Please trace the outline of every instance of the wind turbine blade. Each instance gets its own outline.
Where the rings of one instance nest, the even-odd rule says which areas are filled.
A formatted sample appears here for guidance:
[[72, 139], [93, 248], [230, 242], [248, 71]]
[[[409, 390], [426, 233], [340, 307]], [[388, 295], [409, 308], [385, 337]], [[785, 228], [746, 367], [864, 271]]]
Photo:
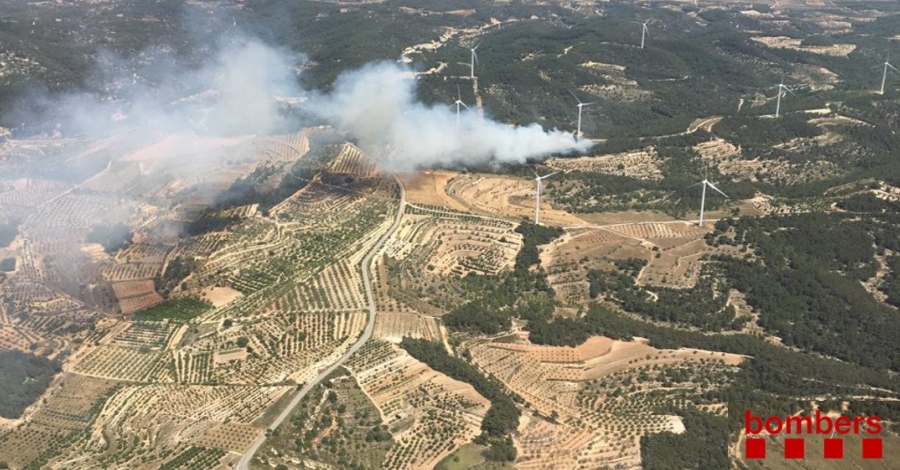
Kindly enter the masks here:
[[570, 94], [574, 97], [579, 104], [582, 104], [581, 100], [575, 94], [572, 90], [568, 90]]
[[484, 41], [480, 41], [474, 46], [473, 50], [477, 49], [481, 44]]
[[726, 198], [730, 198], [730, 197], [720, 190], [714, 185], [711, 183], [707, 181], [706, 183], [708, 186], [709, 187], [717, 192]]
[[585, 102], [587, 103], [582, 103], [582, 106], [586, 106], [594, 104], [596, 104], [599, 102]]
[[469, 109], [467, 105], [461, 101], [460, 102], [459, 104], [461, 105], [468, 110]]
[[478, 56], [477, 53], [474, 52], [474, 49], [472, 50], [475, 64], [479, 64]]
[[458, 96], [458, 101], [461, 101], [461, 91], [460, 86], [461, 85], [457, 84]]
[[557, 171], [552, 173], [551, 173], [542, 177], [541, 178], [541, 179], [545, 179], [555, 175], [561, 172]]
[[784, 86], [783, 89], [793, 95], [795, 95], [795, 94], [791, 89], [786, 86]]
[[689, 185], [684, 189], [687, 189], [703, 184], [703, 181]]
[[529, 170], [535, 175], [536, 179], [540, 179], [540, 177], [536, 171], [530, 166], [528, 166]]
[[892, 65], [888, 63], [889, 64], [887, 64], [889, 68], [893, 69], [895, 71], [900, 72], [897, 68]]

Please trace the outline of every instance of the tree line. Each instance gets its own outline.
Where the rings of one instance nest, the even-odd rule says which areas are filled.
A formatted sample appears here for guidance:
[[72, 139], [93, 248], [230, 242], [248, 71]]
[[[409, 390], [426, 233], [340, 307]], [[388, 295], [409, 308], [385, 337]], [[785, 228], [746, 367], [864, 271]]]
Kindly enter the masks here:
[[437, 371], [457, 380], [468, 383], [482, 396], [490, 401], [491, 405], [481, 423], [482, 435], [477, 438], [478, 443], [489, 445], [489, 449], [485, 453], [485, 457], [499, 461], [514, 461], [517, 455], [508, 434], [516, 429], [519, 421], [520, 413], [512, 399], [498, 382], [481, 374], [475, 367], [464, 360], [449, 355], [441, 343], [420, 339], [404, 337], [400, 344], [410, 355]]
[[0, 417], [11, 419], [16, 419], [20, 417], [24, 410], [40, 397], [49, 385], [56, 373], [60, 372], [60, 364], [36, 355], [13, 350], [0, 352], [0, 377], [3, 377], [4, 391], [0, 396]]

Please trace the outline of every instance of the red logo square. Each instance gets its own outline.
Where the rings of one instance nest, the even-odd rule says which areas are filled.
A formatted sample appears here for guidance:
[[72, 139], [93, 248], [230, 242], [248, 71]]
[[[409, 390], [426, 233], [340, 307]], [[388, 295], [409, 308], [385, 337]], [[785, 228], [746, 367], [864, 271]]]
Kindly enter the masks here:
[[883, 455], [882, 443], [882, 439], [878, 438], [871, 438], [867, 439], [863, 439], [862, 446], [862, 453], [864, 459], [881, 459]]
[[824, 459], [843, 459], [844, 449], [844, 440], [836, 438], [825, 438], [824, 441]]
[[801, 438], [786, 438], [784, 442], [784, 458], [789, 459], [801, 459], [805, 458], [805, 439]]
[[745, 445], [745, 455], [747, 459], [765, 459], [766, 453], [766, 440], [763, 438], [747, 438]]

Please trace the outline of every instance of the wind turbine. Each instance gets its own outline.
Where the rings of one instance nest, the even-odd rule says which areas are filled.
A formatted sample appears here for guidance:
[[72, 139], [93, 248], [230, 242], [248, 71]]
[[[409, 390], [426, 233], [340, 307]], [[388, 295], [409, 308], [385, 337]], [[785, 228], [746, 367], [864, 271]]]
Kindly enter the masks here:
[[457, 133], [459, 132], [460, 114], [461, 106], [469, 110], [468, 106], [461, 100], [461, 94], [460, 89], [458, 84], [458, 98], [455, 102], [456, 108], [456, 127]]
[[645, 45], [645, 38], [646, 36], [649, 32], [648, 26], [649, 20], [645, 20], [642, 24], [641, 43], [641, 49], [644, 49]]
[[[880, 94], [884, 95], [884, 92], [888, 70], [889, 68], [900, 73], [900, 70], [899, 70], [891, 64], [889, 62], [889, 55], [883, 65], [884, 67], [883, 78], [881, 83]], [[880, 67], [879, 65], [875, 68]]]
[[470, 62], [470, 78], [475, 79], [474, 71], [474, 67], [477, 62], [477, 55], [476, 50], [480, 45], [481, 41], [472, 48], [470, 48], [471, 53]]
[[531, 171], [535, 174], [536, 192], [535, 221], [535, 225], [539, 225], [540, 206], [540, 202], [542, 191], [542, 180], [550, 177], [558, 173], [559, 171], [548, 174], [544, 176], [540, 176], [533, 170]]
[[569, 91], [571, 95], [575, 98], [578, 103], [577, 105], [578, 111], [578, 117], [577, 126], [576, 139], [581, 137], [581, 133], [582, 111], [584, 106], [587, 106], [596, 103], [594, 102], [583, 103], [570, 89]]
[[783, 83], [783, 74], [780, 83], [776, 86], [771, 88], [777, 88], [778, 90], [776, 109], [775, 117], [778, 118], [780, 115], [780, 104], [782, 96], [787, 92], [794, 94], [794, 92]]
[[692, 187], [698, 184], [702, 185], [702, 189], [701, 204], [698, 226], [702, 227], [703, 225], [705, 210], [705, 204], [706, 192], [707, 186], [720, 194], [726, 198], [730, 198], [725, 193], [720, 190], [709, 181], [705, 175], [702, 181], [690, 186]]

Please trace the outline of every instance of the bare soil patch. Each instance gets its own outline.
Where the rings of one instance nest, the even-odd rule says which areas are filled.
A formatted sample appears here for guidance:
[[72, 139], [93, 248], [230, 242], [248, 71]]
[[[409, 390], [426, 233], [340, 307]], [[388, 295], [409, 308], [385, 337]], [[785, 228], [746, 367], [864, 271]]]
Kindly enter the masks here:
[[243, 294], [236, 290], [229, 287], [209, 287], [201, 290], [201, 297], [210, 302], [217, 308], [228, 304], [241, 297]]
[[458, 201], [449, 196], [446, 191], [446, 185], [459, 173], [447, 171], [424, 171], [412, 173], [406, 173], [398, 175], [403, 183], [406, 190], [407, 202], [433, 206], [445, 207], [457, 211], [468, 212], [468, 208]]

